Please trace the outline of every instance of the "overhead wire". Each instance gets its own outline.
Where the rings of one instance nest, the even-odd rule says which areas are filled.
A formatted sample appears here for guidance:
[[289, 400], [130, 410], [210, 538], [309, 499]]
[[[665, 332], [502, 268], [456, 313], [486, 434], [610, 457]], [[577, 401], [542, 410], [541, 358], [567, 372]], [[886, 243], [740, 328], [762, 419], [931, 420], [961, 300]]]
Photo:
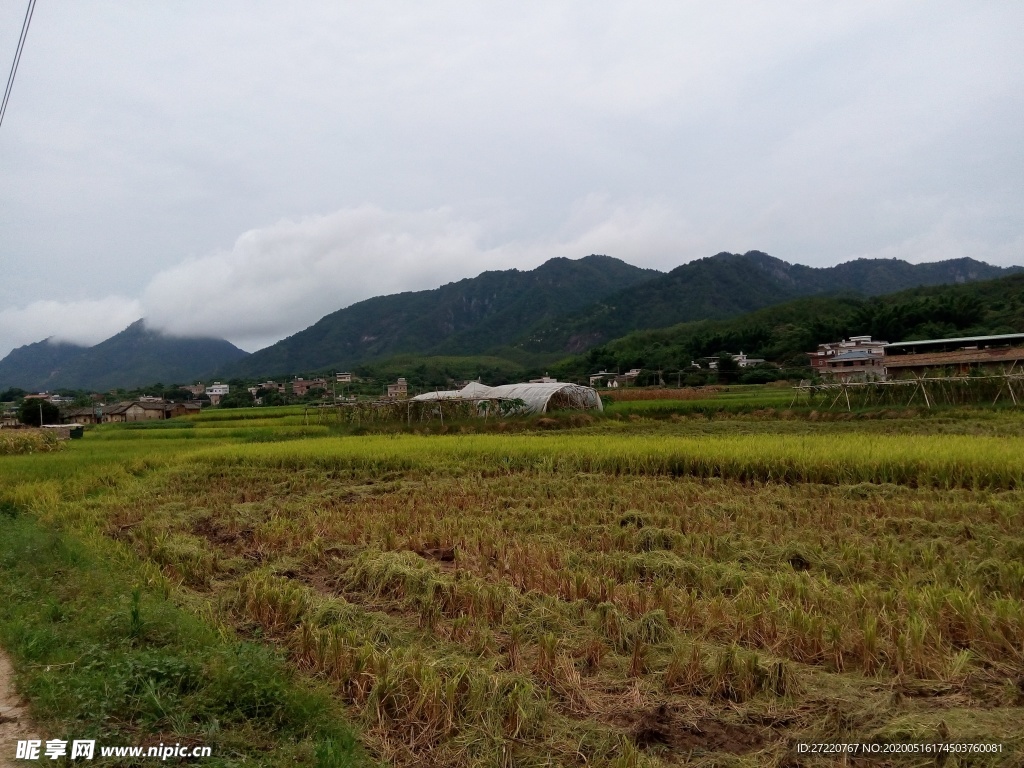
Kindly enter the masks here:
[[2, 104], [0, 104], [0, 125], [2, 125], [3, 120], [13, 87], [14, 81], [22, 53], [34, 10], [36, 0], [29, 0], [26, 13], [14, 58], [4, 94]]

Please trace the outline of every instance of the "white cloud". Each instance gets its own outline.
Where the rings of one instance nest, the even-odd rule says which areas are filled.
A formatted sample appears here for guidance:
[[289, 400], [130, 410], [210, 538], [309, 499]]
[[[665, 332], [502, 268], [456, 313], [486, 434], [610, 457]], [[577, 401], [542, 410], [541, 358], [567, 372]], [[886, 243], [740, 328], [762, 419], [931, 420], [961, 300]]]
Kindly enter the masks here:
[[537, 263], [553, 256], [576, 258], [593, 253], [613, 256], [638, 266], [668, 270], [693, 259], [712, 254], [718, 250], [708, 251], [713, 246], [704, 232], [698, 232], [678, 205], [668, 200], [645, 200], [617, 202], [604, 195], [591, 195], [574, 205], [567, 221], [552, 241], [535, 245], [531, 250], [548, 254]]
[[[222, 336], [246, 350], [256, 350], [310, 325], [326, 314], [371, 297], [406, 291], [429, 289], [492, 269], [532, 269], [553, 257], [577, 259], [592, 253], [606, 254], [639, 266], [666, 270], [722, 250], [741, 251], [757, 248], [792, 261], [792, 256], [773, 247], [773, 230], [794, 216], [784, 203], [776, 201], [738, 230], [730, 221], [685, 213], [682, 203], [667, 198], [620, 201], [606, 195], [591, 195], [577, 202], [554, 232], [529, 239], [501, 238], [508, 221], [460, 216], [448, 208], [409, 212], [390, 211], [368, 205], [290, 220], [246, 232], [229, 248], [185, 261], [155, 274], [136, 299], [119, 296], [80, 301], [37, 301], [25, 307], [0, 311], [0, 356], [14, 346], [50, 337], [92, 345], [145, 316], [150, 327], [178, 336]], [[896, 257], [916, 262], [969, 256], [999, 264], [1019, 263], [1024, 244], [1020, 236], [1003, 243], [970, 231], [969, 223], [978, 217], [991, 220], [1000, 210], [948, 212], [932, 226], [947, 203], [941, 198], [905, 200], [885, 214], [891, 219], [918, 221], [916, 234], [876, 249], [868, 248], [847, 257]]]
[[429, 289], [491, 269], [531, 269], [553, 257], [579, 258], [591, 253], [614, 255], [636, 264], [669, 268], [700, 253], [681, 254], [681, 246], [695, 242], [684, 220], [665, 202], [616, 204], [596, 195], [577, 204], [568, 220], [554, 237], [529, 241], [514, 241], [491, 247], [482, 245], [488, 234], [485, 224], [458, 217], [449, 208], [416, 212], [389, 212], [370, 205], [287, 221], [244, 233], [231, 248], [187, 261], [159, 273], [144, 290], [141, 301], [148, 324], [174, 335], [221, 335], [246, 348], [256, 348], [308, 326], [326, 314], [370, 297], [406, 291]]
[[969, 257], [998, 266], [1021, 265], [1024, 252], [1024, 234], [1014, 240], [994, 246], [983, 238], [961, 233], [947, 222], [942, 222], [930, 230], [923, 232], [900, 242], [890, 244], [876, 250], [857, 254], [855, 258], [895, 258], [914, 263], [921, 263]]
[[216, 252], [162, 271], [148, 284], [141, 298], [149, 325], [179, 335], [215, 334], [249, 344], [300, 330], [323, 315], [370, 296], [435, 287], [508, 262], [499, 251], [484, 252], [477, 244], [480, 228], [443, 209], [411, 213], [393, 213], [368, 205], [329, 214], [285, 221], [241, 235], [230, 250]]
[[[1024, 58], [1018, 39], [1024, 11], [1022, 4], [868, 0], [698, 3], [651, 0], [474, 5], [453, 2], [368, 4], [309, 1], [295, 6], [188, 0], [171, 6], [88, 1], [38, 9], [0, 141], [6, 180], [0, 188], [0, 309], [4, 309], [0, 340], [35, 341], [66, 318], [73, 334], [77, 312], [56, 306], [42, 312], [23, 305], [57, 296], [138, 297], [145, 314], [176, 333], [222, 333], [246, 348], [258, 347], [352, 301], [386, 292], [424, 288], [491, 269], [535, 266], [548, 258], [601, 252], [662, 270], [717, 251], [757, 249], [819, 267], [871, 253], [895, 253], [917, 261], [960, 254], [1007, 263], [1022, 259]], [[0, 4], [0, 55], [15, 43], [22, 10]]]
[[82, 345], [93, 345], [117, 333], [142, 316], [142, 306], [138, 300], [119, 296], [110, 296], [102, 299], [61, 302], [49, 300], [34, 302], [22, 308], [10, 308], [0, 311], [0, 355], [6, 354], [11, 348], [51, 337], [55, 341], [64, 341]]
[[86, 344], [97, 343], [144, 315], [149, 327], [180, 336], [212, 335], [227, 338], [245, 349], [257, 349], [310, 325], [324, 315], [364, 299], [404, 291], [429, 289], [493, 269], [532, 269], [552, 257], [580, 258], [591, 253], [609, 254], [638, 265], [667, 269], [707, 252], [669, 201], [613, 202], [605, 196], [591, 196], [576, 204], [564, 224], [551, 236], [483, 245], [496, 240], [487, 223], [460, 217], [449, 209], [397, 213], [368, 205], [278, 223], [243, 233], [230, 248], [184, 261], [155, 275], [136, 300], [117, 296], [94, 301], [46, 301], [0, 312], [0, 349], [53, 336]]

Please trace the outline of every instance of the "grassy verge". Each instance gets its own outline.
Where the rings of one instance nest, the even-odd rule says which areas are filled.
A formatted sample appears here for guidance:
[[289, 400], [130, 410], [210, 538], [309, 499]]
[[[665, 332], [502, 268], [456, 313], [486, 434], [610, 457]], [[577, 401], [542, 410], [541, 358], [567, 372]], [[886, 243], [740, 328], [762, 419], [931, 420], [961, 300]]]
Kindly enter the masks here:
[[225, 636], [173, 605], [162, 592], [158, 578], [145, 588], [144, 567], [118, 556], [110, 542], [85, 540], [43, 528], [36, 520], [7, 506], [0, 513], [0, 643], [10, 653], [19, 673], [19, 689], [30, 701], [42, 733], [47, 739], [96, 739], [99, 745], [193, 744], [212, 747], [212, 757], [203, 761], [204, 766], [281, 765], [351, 766], [364, 764], [353, 730], [346, 725], [330, 695], [294, 675], [272, 649]]

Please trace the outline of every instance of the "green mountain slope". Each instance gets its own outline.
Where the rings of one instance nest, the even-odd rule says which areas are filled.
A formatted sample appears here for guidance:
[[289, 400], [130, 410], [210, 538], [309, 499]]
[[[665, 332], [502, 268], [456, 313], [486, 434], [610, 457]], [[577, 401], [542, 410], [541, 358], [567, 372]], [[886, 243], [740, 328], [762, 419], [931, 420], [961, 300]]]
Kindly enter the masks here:
[[999, 268], [968, 258], [916, 265], [897, 260], [860, 259], [826, 269], [790, 264], [756, 250], [741, 255], [725, 253], [685, 264], [660, 277], [623, 290], [574, 313], [569, 313], [553, 322], [536, 325], [514, 345], [525, 352], [578, 352], [635, 330], [664, 327], [687, 321], [727, 318], [803, 296], [849, 293], [868, 297], [920, 286], [962, 283], [995, 278], [1021, 270], [1017, 267]]
[[121, 332], [93, 347], [77, 347], [73, 350], [60, 350], [58, 358], [54, 358], [53, 345], [42, 342], [15, 350], [0, 362], [0, 387], [14, 386], [36, 390], [49, 390], [63, 388], [101, 391], [116, 388], [131, 388], [157, 382], [172, 383], [189, 382], [214, 370], [246, 357], [247, 353], [222, 339], [171, 337], [146, 328], [143, 320], [139, 320]]
[[1024, 332], [1024, 274], [1015, 274], [995, 280], [950, 286], [922, 287], [874, 298], [840, 297], [814, 297], [798, 299], [727, 320], [710, 320], [686, 323], [663, 329], [638, 331], [562, 361], [551, 371], [563, 378], [581, 378], [598, 370], [626, 370], [635, 367], [673, 371], [685, 368], [694, 360], [724, 352], [738, 352], [780, 363], [806, 364], [804, 353], [815, 350], [818, 344], [864, 334], [891, 342], [907, 340]]
[[47, 339], [14, 349], [0, 361], [0, 389], [11, 387], [19, 387], [26, 390], [45, 389], [43, 383], [51, 380], [68, 363], [88, 349], [87, 347], [64, 342], [57, 342]]
[[509, 343], [535, 323], [545, 323], [565, 312], [582, 308], [626, 286], [639, 284], [662, 274], [655, 271], [641, 269], [609, 257], [593, 255], [577, 260], [554, 258], [532, 271], [492, 271], [431, 290], [405, 293], [368, 299], [326, 316], [312, 326], [221, 371], [226, 376], [248, 377], [277, 376], [331, 367], [350, 368], [363, 362], [401, 354], [440, 355], [477, 355]]

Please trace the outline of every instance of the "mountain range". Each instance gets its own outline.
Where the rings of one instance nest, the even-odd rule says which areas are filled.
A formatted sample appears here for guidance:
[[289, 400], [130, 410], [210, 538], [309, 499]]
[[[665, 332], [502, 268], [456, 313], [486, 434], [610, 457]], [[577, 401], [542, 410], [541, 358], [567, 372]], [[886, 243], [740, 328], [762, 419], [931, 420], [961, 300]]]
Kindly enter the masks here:
[[490, 271], [434, 289], [372, 298], [332, 312], [304, 330], [250, 355], [221, 339], [180, 339], [146, 329], [142, 320], [93, 348], [45, 341], [18, 348], [0, 362], [0, 388], [16, 386], [26, 389], [74, 388], [100, 390], [137, 387], [156, 382], [177, 383], [213, 377], [251, 379], [347, 369], [401, 355], [464, 356], [487, 355], [538, 368], [634, 332], [703, 320], [724, 320], [802, 297], [840, 296], [869, 297], [919, 287], [989, 280], [1022, 271], [1021, 267], [999, 268], [968, 258], [916, 265], [893, 259], [860, 259], [824, 269], [791, 264], [758, 251], [742, 254], [722, 253], [685, 264], [666, 273], [637, 267], [608, 256], [592, 255], [576, 260], [555, 257], [533, 270]]
[[965, 283], [997, 278], [1020, 271], [1019, 267], [1000, 268], [967, 258], [915, 265], [895, 259], [859, 259], [832, 267], [816, 268], [789, 263], [755, 250], [742, 254], [722, 253], [686, 264], [642, 285], [629, 287], [576, 312], [567, 313], [551, 323], [536, 326], [516, 344], [526, 352], [576, 353], [634, 331], [667, 327], [684, 322], [730, 318], [801, 297], [827, 295], [876, 296], [922, 286]]
[[800, 297], [822, 295], [872, 296], [917, 287], [992, 279], [1020, 271], [1020, 267], [1000, 268], [967, 258], [917, 265], [893, 259], [860, 259], [824, 269], [791, 264], [758, 251], [741, 254], [722, 253], [683, 265], [667, 273], [640, 269], [610, 257], [593, 255], [577, 260], [553, 259], [531, 271], [490, 272], [432, 290], [373, 298], [329, 314], [310, 327], [228, 367], [224, 374], [243, 377], [286, 374], [334, 368], [342, 369], [404, 353], [424, 355], [489, 355], [541, 366], [634, 331], [659, 328], [696, 320], [729, 318]]
[[991, 280], [914, 288], [869, 298], [849, 296], [807, 296], [727, 319], [693, 321], [663, 328], [633, 332], [561, 360], [551, 368], [551, 374], [567, 380], [582, 379], [597, 370], [626, 370], [634, 368], [672, 372], [687, 367], [688, 362], [730, 351], [765, 359], [794, 369], [806, 365], [806, 355], [824, 341], [865, 334], [877, 340], [896, 341], [1012, 334], [1024, 332], [1024, 272]]
[[530, 272], [517, 270], [491, 271], [434, 289], [372, 298], [329, 314], [310, 327], [252, 355], [229, 368], [227, 374], [241, 378], [265, 375], [282, 375], [325, 368], [350, 368], [360, 363], [406, 353], [474, 355], [513, 343], [529, 327], [550, 322], [565, 312], [579, 310], [626, 287], [642, 284], [663, 274], [653, 270], [642, 269], [610, 257], [593, 255], [576, 260], [555, 257]]
[[0, 362], [0, 388], [17, 387], [28, 390], [41, 391], [65, 388], [104, 391], [116, 388], [135, 388], [158, 382], [173, 383], [189, 382], [248, 355], [224, 339], [172, 337], [146, 328], [141, 318], [116, 335], [92, 347], [46, 340], [16, 348]]

